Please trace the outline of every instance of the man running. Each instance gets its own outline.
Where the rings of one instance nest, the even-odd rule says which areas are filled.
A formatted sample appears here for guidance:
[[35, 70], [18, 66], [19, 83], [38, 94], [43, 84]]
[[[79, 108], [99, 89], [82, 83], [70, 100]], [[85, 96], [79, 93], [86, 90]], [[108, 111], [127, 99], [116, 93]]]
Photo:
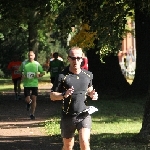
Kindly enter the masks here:
[[11, 71], [11, 74], [14, 87], [15, 99], [16, 100], [17, 100], [21, 99], [20, 95], [21, 91], [21, 71], [20, 73], [19, 68], [22, 62], [19, 60], [19, 56], [18, 55], [14, 55], [13, 58], [13, 60], [9, 63], [7, 68], [9, 68], [7, 69]]
[[56, 52], [53, 54], [53, 58], [51, 62], [50, 60], [49, 68], [47, 72], [47, 73], [50, 72], [50, 77], [52, 85], [53, 84], [55, 80], [55, 77], [60, 73], [64, 66], [63, 61], [59, 59], [59, 55], [58, 52]]
[[82, 49], [78, 47], [74, 47], [69, 50], [68, 56], [68, 60], [70, 64], [70, 65], [63, 70], [59, 75], [55, 81], [51, 91], [50, 94], [50, 99], [54, 101], [57, 100], [61, 100], [63, 101], [61, 121], [60, 127], [61, 129], [61, 133], [63, 140], [63, 149], [61, 150], [72, 150], [74, 145], [74, 136], [76, 129], [79, 133], [79, 138], [80, 146], [81, 150], [90, 150], [90, 142], [89, 144], [90, 137], [91, 123], [91, 119], [90, 112], [88, 111], [90, 106], [87, 106], [87, 98], [86, 100], [87, 94], [93, 100], [97, 100], [98, 96], [97, 92], [93, 89], [92, 83], [93, 75], [91, 72], [84, 69], [81, 69], [82, 55]]
[[[37, 101], [38, 91], [38, 78], [43, 76], [45, 74], [42, 67], [39, 63], [40, 62], [38, 62], [34, 60], [35, 56], [34, 52], [33, 51], [29, 51], [28, 56], [28, 60], [26, 60], [21, 64], [20, 71], [22, 72], [23, 80], [24, 92], [25, 100], [27, 104], [27, 109], [29, 112], [30, 108], [30, 104], [31, 106], [31, 110], [30, 119], [35, 119], [36, 99]], [[31, 93], [31, 98], [30, 95], [30, 91]]]

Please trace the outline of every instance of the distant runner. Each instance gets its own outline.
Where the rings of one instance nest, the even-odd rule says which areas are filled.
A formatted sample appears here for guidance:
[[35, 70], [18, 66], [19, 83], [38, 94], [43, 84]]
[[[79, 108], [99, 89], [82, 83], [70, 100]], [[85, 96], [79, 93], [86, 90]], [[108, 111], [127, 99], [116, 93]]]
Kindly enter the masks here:
[[20, 73], [19, 68], [22, 62], [19, 60], [19, 56], [18, 55], [14, 55], [13, 58], [13, 60], [9, 63], [7, 68], [11, 71], [12, 80], [14, 85], [15, 99], [16, 100], [17, 100], [21, 99], [20, 95], [21, 91], [21, 71]]
[[[29, 51], [28, 56], [28, 60], [26, 60], [21, 64], [20, 71], [22, 72], [23, 80], [24, 92], [25, 100], [27, 103], [27, 111], [29, 111], [30, 110], [30, 106], [31, 104], [31, 109], [30, 119], [35, 119], [36, 99], [37, 101], [38, 91], [38, 78], [43, 76], [45, 74], [42, 67], [39, 63], [40, 62], [38, 62], [34, 60], [35, 56], [34, 52], [33, 51]], [[30, 96], [30, 91], [31, 93], [31, 99]]]

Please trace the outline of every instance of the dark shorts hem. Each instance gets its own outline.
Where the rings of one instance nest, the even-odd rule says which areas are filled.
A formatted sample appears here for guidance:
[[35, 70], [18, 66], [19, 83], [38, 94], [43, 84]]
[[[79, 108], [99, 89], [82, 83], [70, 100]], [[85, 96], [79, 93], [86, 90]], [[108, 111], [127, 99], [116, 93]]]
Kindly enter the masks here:
[[85, 117], [86, 116], [80, 116], [80, 118], [76, 117], [78, 116], [72, 117], [62, 117], [61, 120], [60, 128], [61, 130], [61, 136], [64, 138], [70, 138], [74, 137], [74, 134], [76, 130], [78, 131], [83, 128], [86, 128], [91, 129], [91, 123], [92, 125], [91, 116], [89, 114]]
[[38, 96], [38, 87], [24, 87], [24, 96], [26, 97], [32, 95]]

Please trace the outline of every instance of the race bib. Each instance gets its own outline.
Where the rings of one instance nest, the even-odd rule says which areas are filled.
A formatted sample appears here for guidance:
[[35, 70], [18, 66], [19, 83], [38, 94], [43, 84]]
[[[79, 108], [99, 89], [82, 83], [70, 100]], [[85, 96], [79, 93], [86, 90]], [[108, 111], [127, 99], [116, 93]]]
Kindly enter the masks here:
[[14, 74], [20, 74], [22, 73], [18, 70], [14, 70]]
[[35, 73], [33, 72], [27, 72], [27, 78], [31, 79], [35, 77]]

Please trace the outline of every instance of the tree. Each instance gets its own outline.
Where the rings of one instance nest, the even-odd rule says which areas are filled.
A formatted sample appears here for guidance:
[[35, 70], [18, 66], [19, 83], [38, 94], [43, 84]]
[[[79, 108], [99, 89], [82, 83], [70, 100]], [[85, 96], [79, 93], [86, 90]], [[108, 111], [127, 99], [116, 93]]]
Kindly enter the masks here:
[[[39, 40], [38, 33], [40, 29], [42, 20], [46, 20], [46, 17], [51, 14], [52, 7], [51, 2], [52, 1], [47, 0], [39, 1], [41, 0], [36, 1], [32, 1], [16, 0], [12, 1], [6, 0], [1, 0], [1, 4], [0, 6], [1, 12], [0, 10], [1, 15], [1, 19], [3, 22], [4, 23], [2, 27], [1, 25], [1, 29], [7, 29], [7, 31], [14, 28], [14, 26], [15, 24], [17, 29], [21, 28], [22, 24], [25, 25], [28, 32], [27, 38], [26, 41], [28, 44], [28, 50], [32, 50], [35, 51], [36, 54], [38, 54], [38, 50]], [[4, 33], [3, 30], [2, 33]], [[45, 23], [44, 24], [45, 26]]]
[[[63, 33], [67, 31], [68, 25], [73, 23], [78, 25], [83, 24], [89, 24], [91, 32], [98, 32], [94, 42], [95, 45], [88, 50], [87, 51], [89, 62], [89, 68], [94, 74], [94, 85], [97, 89], [112, 88], [122, 89], [122, 91], [127, 91], [126, 95], [146, 95], [150, 86], [149, 83], [150, 76], [149, 67], [149, 62], [150, 50], [149, 52], [150, 42], [149, 43], [150, 36], [149, 32], [150, 28], [150, 13], [149, 8], [150, 4], [147, 0], [140, 1], [136, 1], [122, 0], [124, 1], [116, 0], [98, 1], [94, 0], [90, 1], [86, 0], [82, 0], [78, 1], [74, 4], [68, 0], [64, 0], [65, 6], [63, 11], [61, 12], [56, 21], [61, 27], [59, 27]], [[117, 57], [115, 55], [120, 48], [121, 41], [124, 33], [126, 32], [125, 27], [126, 21], [128, 16], [135, 18], [135, 26], [136, 46], [137, 56], [136, 65], [135, 78], [132, 85], [128, 85], [121, 73], [120, 69], [118, 65]], [[150, 132], [150, 118], [149, 111], [150, 101], [147, 102], [145, 107], [142, 128], [139, 135], [144, 135], [146, 139], [149, 136]], [[105, 64], [100, 63], [99, 58], [102, 58], [102, 54], [104, 56], [103, 59], [105, 62]], [[68, 16], [65, 18], [61, 17], [63, 16]], [[135, 11], [135, 17], [133, 16]]]
[[[29, 50], [31, 50], [35, 51], [37, 60], [39, 51], [43, 50], [47, 51], [47, 54], [50, 55], [51, 47], [53, 45], [49, 40], [50, 36], [46, 33], [48, 33], [52, 32], [51, 25], [53, 23], [54, 17], [57, 13], [55, 10], [58, 6], [59, 5], [59, 1], [51, 1], [47, 0], [39, 1], [41, 0], [36, 1], [32, 1], [16, 0], [12, 1], [6, 0], [1, 0], [0, 7], [0, 19], [3, 24], [0, 24], [0, 47], [1, 45], [0, 57], [1, 67], [2, 69], [6, 74], [5, 69], [6, 71], [6, 66], [11, 57], [14, 52], [16, 52], [21, 56], [23, 61], [26, 54]], [[1, 56], [5, 56], [6, 60], [4, 62], [4, 57]]]
[[150, 16], [148, 12], [148, 8], [145, 8], [141, 9], [141, 7], [142, 7], [140, 3], [136, 2], [135, 5], [135, 25], [136, 43], [137, 59], [135, 79], [134, 80], [132, 86], [133, 91], [137, 92], [141, 94], [144, 94], [148, 92], [149, 84], [149, 79], [150, 71], [149, 73], [150, 64], [149, 60], [150, 52], [149, 50], [150, 44], [148, 41], [150, 40], [150, 33], [149, 35], [150, 30], [149, 25], [150, 27]]
[[[126, 90], [129, 86], [126, 80], [122, 74], [118, 61], [117, 54], [120, 49], [123, 36], [126, 31], [125, 27], [128, 16], [133, 16], [133, 12], [131, 8], [125, 3], [121, 1], [101, 1], [91, 0], [93, 1], [86, 0], [78, 1], [74, 4], [70, 1], [66, 1], [64, 0], [65, 6], [63, 10], [59, 15], [56, 20], [57, 26], [61, 30], [62, 34], [68, 33], [71, 25], [75, 24], [82, 27], [78, 34], [73, 37], [74, 45], [79, 45], [83, 47], [87, 51], [89, 62], [89, 69], [93, 72], [94, 76], [95, 83], [100, 82], [99, 87], [96, 83], [97, 88], [101, 91], [105, 89], [114, 88], [122, 90]], [[99, 60], [103, 58], [107, 60], [104, 64]], [[110, 71], [113, 72], [112, 76], [110, 77]], [[87, 29], [84, 27], [86, 26], [90, 27]], [[112, 65], [107, 65], [107, 64], [115, 63]], [[85, 38], [89, 36], [93, 38]], [[90, 41], [94, 41], [93, 45]], [[81, 35], [82, 38], [78, 38]], [[96, 57], [98, 59], [92, 59]], [[106, 80], [103, 80], [105, 76]], [[121, 82], [123, 84], [117, 84]], [[85, 28], [84, 32], [82, 30]], [[82, 37], [82, 32], [84, 35]], [[66, 16], [65, 18], [62, 16]], [[112, 68], [112, 66], [116, 68]], [[100, 74], [100, 76], [96, 75]], [[99, 64], [100, 66], [96, 65]], [[109, 57], [109, 59], [106, 58]]]
[[[137, 56], [137, 67], [134, 81], [133, 82], [132, 88], [135, 89], [132, 91], [140, 92], [138, 93], [145, 94], [149, 89], [150, 91], [150, 81], [149, 83], [150, 75], [150, 63], [149, 61], [150, 53], [149, 49], [150, 45], [149, 41], [150, 39], [150, 33], [149, 35], [150, 29], [150, 20], [149, 5], [145, 3], [141, 3], [136, 1], [135, 6], [135, 28], [136, 38]], [[142, 127], [140, 131], [139, 136], [141, 138], [143, 138], [149, 141], [150, 130], [149, 125], [150, 127], [150, 110], [149, 112], [150, 101], [149, 92], [148, 95], [147, 101], [145, 105], [145, 108], [143, 118]]]

